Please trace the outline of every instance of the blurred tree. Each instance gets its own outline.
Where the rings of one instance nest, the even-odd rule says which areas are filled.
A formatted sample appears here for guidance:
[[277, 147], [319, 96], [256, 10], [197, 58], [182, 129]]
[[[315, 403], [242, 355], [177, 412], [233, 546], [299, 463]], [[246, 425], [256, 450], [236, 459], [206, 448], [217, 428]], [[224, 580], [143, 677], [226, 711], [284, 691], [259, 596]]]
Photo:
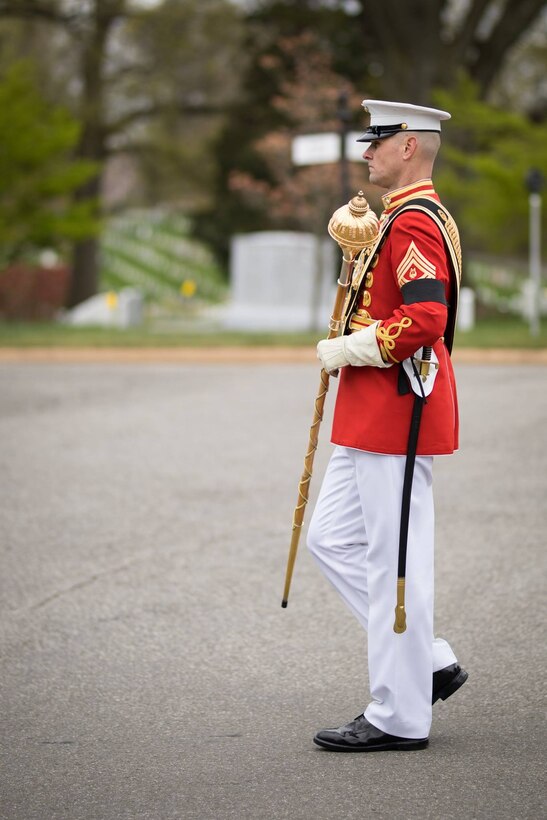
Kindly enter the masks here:
[[325, 2], [314, 0], [258, 0], [247, 4], [249, 8], [248, 20], [250, 24], [269, 28], [273, 36], [300, 34], [307, 29], [329, 40], [335, 70], [354, 82], [373, 96], [381, 96], [387, 99], [406, 99], [427, 105], [434, 87], [451, 87], [459, 70], [464, 69], [476, 84], [481, 98], [486, 98], [513, 49], [546, 9], [545, 0], [417, 0], [332, 0]]
[[217, 134], [226, 105], [237, 93], [241, 65], [245, 58], [240, 51], [241, 20], [228, 0], [166, 0], [145, 14], [134, 14], [114, 37], [119, 62], [109, 76], [107, 105], [110, 115], [108, 130], [110, 155], [119, 154], [137, 157], [146, 200], [150, 202], [175, 201], [185, 208], [196, 207], [208, 202], [209, 179], [215, 166], [215, 159], [210, 149], [211, 137]]
[[79, 139], [80, 125], [64, 107], [50, 105], [38, 92], [32, 69], [28, 62], [13, 63], [0, 82], [0, 262], [2, 266], [45, 247], [60, 250], [67, 240], [82, 240], [97, 233], [98, 228], [93, 201], [73, 203], [69, 196], [97, 173], [95, 164], [89, 161], [75, 160], [72, 153]]
[[[530, 168], [537, 168], [547, 180], [547, 123], [532, 123], [522, 114], [499, 109], [480, 100], [477, 86], [461, 74], [459, 83], [454, 91], [436, 92], [435, 101], [438, 105], [451, 111], [453, 116], [441, 153], [439, 167], [435, 177], [437, 187], [462, 228], [464, 240], [468, 249], [488, 251], [494, 254], [525, 254], [528, 247], [528, 192], [525, 181]], [[547, 234], [547, 213], [543, 210], [544, 234]]]
[[545, 0], [467, 0], [408, 0], [402, 3], [397, 0], [362, 0], [359, 11], [355, 16], [355, 23], [361, 39], [361, 46], [367, 54], [370, 77], [388, 99], [408, 99], [420, 104], [429, 104], [434, 87], [452, 87], [459, 70], [464, 69], [475, 82], [480, 98], [486, 98], [496, 77], [504, 65], [512, 48], [545, 9]]
[[508, 55], [503, 67], [493, 83], [488, 99], [499, 107], [526, 113], [534, 123], [547, 120], [547, 2], [543, 13]]
[[[228, 69], [231, 59], [238, 65], [239, 14], [228, 0], [166, 0], [150, 7], [136, 0], [0, 0], [0, 15], [23, 21], [27, 27], [48, 26], [51, 32], [52, 53], [63, 55], [63, 61], [47, 60], [48, 54], [36, 56], [57, 85], [64, 84], [65, 97], [72, 101], [81, 129], [75, 155], [97, 162], [96, 173], [79, 186], [74, 195], [77, 203], [99, 202], [101, 194], [101, 183], [107, 159], [117, 155], [130, 155], [141, 161], [151, 193], [164, 192], [166, 183], [180, 176], [181, 169], [191, 168], [195, 187], [204, 180], [199, 170], [207, 163], [205, 147], [218, 122], [218, 117], [233, 90], [237, 71], [233, 79]], [[96, 292], [98, 275], [97, 239], [89, 238], [75, 242], [73, 256], [73, 287], [68, 305], [74, 305]]]
[[[197, 235], [211, 245], [225, 264], [228, 257], [230, 236], [235, 232], [264, 229], [270, 223], [264, 211], [266, 197], [258, 198], [240, 190], [238, 179], [247, 186], [250, 178], [272, 190], [280, 184], [280, 165], [276, 170], [274, 161], [261, 140], [272, 132], [283, 141], [284, 162], [290, 163], [290, 135], [302, 130], [320, 130], [335, 120], [336, 99], [343, 87], [351, 87], [351, 82], [338, 67], [336, 53], [345, 54], [348, 40], [347, 14], [341, 9], [335, 9], [320, 3], [311, 8], [309, 3], [265, 2], [250, 10], [246, 18], [244, 49], [249, 59], [242, 81], [240, 95], [229, 104], [226, 122], [217, 139], [217, 171], [214, 183], [216, 196], [213, 205], [196, 214], [195, 229]], [[334, 92], [330, 89], [326, 99], [320, 103], [321, 117], [314, 113], [312, 106], [305, 106], [306, 113], [299, 114], [294, 104], [282, 105], [283, 96], [290, 88], [294, 91], [295, 77], [304, 65], [305, 60], [313, 57], [306, 45], [308, 36], [312, 36], [318, 59], [328, 60], [329, 69], [340, 85]], [[299, 218], [294, 212], [292, 218], [293, 226]], [[302, 56], [297, 55], [299, 43], [303, 50]], [[313, 79], [306, 87], [306, 92], [313, 86]], [[316, 104], [319, 100], [318, 93], [313, 99]], [[307, 176], [314, 175], [311, 168]], [[299, 99], [304, 102], [305, 93]]]
[[[341, 90], [344, 94], [348, 111], [358, 109], [360, 98], [348, 81], [332, 70], [332, 55], [317, 36], [308, 31], [303, 34], [278, 40], [278, 55], [264, 55], [261, 68], [267, 73], [279, 71], [283, 64], [291, 64], [290, 76], [282, 80], [278, 93], [271, 99], [271, 106], [280, 115], [280, 125], [253, 143], [251, 147], [261, 159], [267, 172], [265, 177], [236, 169], [229, 176], [229, 190], [238, 194], [260, 219], [267, 220], [272, 228], [310, 231], [323, 234], [328, 220], [334, 209], [342, 204], [343, 188], [340, 163], [332, 163], [293, 167], [291, 152], [294, 137], [301, 133], [339, 131], [341, 124], [338, 115]], [[351, 196], [365, 183], [364, 168], [350, 163], [348, 180]]]
[[[327, 3], [314, 0], [262, 0], [248, 5], [245, 49], [250, 57], [239, 99], [230, 107], [229, 119], [218, 139], [217, 207], [203, 212], [196, 227], [200, 236], [210, 242], [225, 261], [228, 253], [228, 237], [235, 232], [258, 230], [279, 222], [276, 214], [273, 223], [263, 209], [267, 191], [278, 184], [266, 147], [272, 133], [279, 148], [281, 135], [304, 129], [304, 122], [298, 111], [310, 89], [308, 84], [299, 102], [288, 109], [277, 104], [296, 78], [296, 54], [279, 48], [281, 42], [313, 32], [318, 53], [330, 54], [330, 66], [341, 86], [348, 84], [360, 89], [361, 97], [407, 99], [431, 105], [435, 87], [453, 88], [462, 68], [474, 78], [479, 99], [487, 98], [513, 47], [540, 16], [545, 0], [522, 0], [519, 4], [502, 0], [384, 0], [380, 3], [364, 0], [333, 0]], [[313, 97], [317, 112], [307, 117], [305, 128], [310, 131], [322, 131], [328, 119], [332, 125], [335, 112], [331, 93], [322, 103]], [[351, 124], [358, 129], [361, 118], [360, 105], [354, 104]], [[251, 199], [248, 178], [254, 178], [255, 196]], [[263, 195], [258, 208], [257, 186], [262, 186]], [[313, 60], [303, 47], [302, 61]], [[529, 90], [527, 99], [534, 99], [533, 90]], [[295, 209], [291, 222], [299, 218]]]

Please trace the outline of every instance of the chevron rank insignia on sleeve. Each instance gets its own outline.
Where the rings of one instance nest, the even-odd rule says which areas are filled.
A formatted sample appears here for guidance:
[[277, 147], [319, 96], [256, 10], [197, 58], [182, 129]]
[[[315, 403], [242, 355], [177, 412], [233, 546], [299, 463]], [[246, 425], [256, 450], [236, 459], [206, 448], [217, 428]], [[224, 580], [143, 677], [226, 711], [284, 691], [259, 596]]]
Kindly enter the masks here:
[[396, 270], [399, 287], [418, 278], [435, 278], [436, 267], [420, 252], [413, 241], [411, 241], [404, 257]]

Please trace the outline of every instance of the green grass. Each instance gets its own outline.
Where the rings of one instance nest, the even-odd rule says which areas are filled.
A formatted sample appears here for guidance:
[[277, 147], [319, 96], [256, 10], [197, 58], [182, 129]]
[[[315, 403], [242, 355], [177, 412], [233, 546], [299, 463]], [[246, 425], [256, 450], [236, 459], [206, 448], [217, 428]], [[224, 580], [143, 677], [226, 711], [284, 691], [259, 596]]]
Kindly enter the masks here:
[[[53, 323], [22, 323], [0, 322], [0, 347], [36, 347], [167, 347], [262, 346], [313, 346], [319, 338], [324, 338], [327, 333], [253, 333], [237, 332], [161, 331], [155, 328], [153, 323], [148, 323], [139, 328], [122, 329], [110, 328], [85, 328], [71, 327]], [[531, 337], [527, 324], [513, 317], [495, 317], [481, 320], [471, 332], [457, 334], [455, 347], [500, 348], [512, 348], [529, 349], [547, 347], [547, 322], [544, 322], [539, 337]]]
[[101, 238], [101, 254], [100, 289], [116, 289], [129, 286], [137, 287], [147, 300], [164, 301], [177, 297], [182, 283], [186, 280], [192, 280], [196, 285], [198, 298], [211, 302], [219, 302], [226, 293], [226, 283], [211, 254], [204, 245], [190, 237], [188, 222], [183, 216], [166, 211], [156, 210], [147, 211], [133, 210], [109, 219]]
[[547, 348], [547, 320], [542, 321], [539, 336], [531, 336], [529, 325], [522, 320], [513, 316], [506, 315], [486, 318], [479, 320], [471, 331], [465, 333], [457, 332], [455, 340], [455, 347], [497, 348], [532, 349]]
[[152, 325], [139, 328], [124, 329], [91, 327], [82, 328], [59, 325], [52, 323], [12, 323], [0, 322], [0, 347], [112, 347], [195, 347], [242, 346], [270, 346], [281, 345], [296, 346], [315, 345], [321, 335], [306, 333], [266, 334], [268, 333], [220, 332], [168, 331], [156, 331]]

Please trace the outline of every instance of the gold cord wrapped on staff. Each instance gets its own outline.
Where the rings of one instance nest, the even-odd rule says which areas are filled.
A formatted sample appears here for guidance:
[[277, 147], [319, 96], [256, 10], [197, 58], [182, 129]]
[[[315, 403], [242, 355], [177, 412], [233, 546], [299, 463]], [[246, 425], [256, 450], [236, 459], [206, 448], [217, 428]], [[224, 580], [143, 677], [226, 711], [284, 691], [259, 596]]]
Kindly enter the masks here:
[[[335, 301], [329, 326], [328, 340], [338, 336], [340, 331], [346, 295], [350, 281], [355, 257], [366, 248], [371, 248], [377, 240], [379, 231], [378, 217], [370, 208], [361, 190], [357, 195], [333, 214], [328, 225], [328, 233], [339, 245], [343, 254], [343, 258]], [[304, 469], [299, 483], [297, 503], [293, 515], [292, 534], [287, 565], [282, 604], [283, 609], [287, 606], [290, 587], [306, 505], [308, 501], [314, 456], [317, 448], [319, 427], [323, 417], [324, 402], [329, 386], [329, 374], [322, 368], [319, 389], [315, 400], [313, 420], [310, 429], [308, 447], [304, 462]]]

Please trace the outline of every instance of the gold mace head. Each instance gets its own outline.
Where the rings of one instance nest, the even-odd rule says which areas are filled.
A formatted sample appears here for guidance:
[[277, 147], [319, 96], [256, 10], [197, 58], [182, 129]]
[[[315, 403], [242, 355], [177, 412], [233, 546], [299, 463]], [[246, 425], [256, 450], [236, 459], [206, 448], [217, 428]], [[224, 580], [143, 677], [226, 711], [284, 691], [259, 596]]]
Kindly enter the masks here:
[[379, 224], [377, 216], [370, 208], [362, 192], [362, 190], [346, 204], [335, 211], [330, 220], [328, 226], [329, 235], [342, 247], [355, 252], [373, 244], [378, 236]]

